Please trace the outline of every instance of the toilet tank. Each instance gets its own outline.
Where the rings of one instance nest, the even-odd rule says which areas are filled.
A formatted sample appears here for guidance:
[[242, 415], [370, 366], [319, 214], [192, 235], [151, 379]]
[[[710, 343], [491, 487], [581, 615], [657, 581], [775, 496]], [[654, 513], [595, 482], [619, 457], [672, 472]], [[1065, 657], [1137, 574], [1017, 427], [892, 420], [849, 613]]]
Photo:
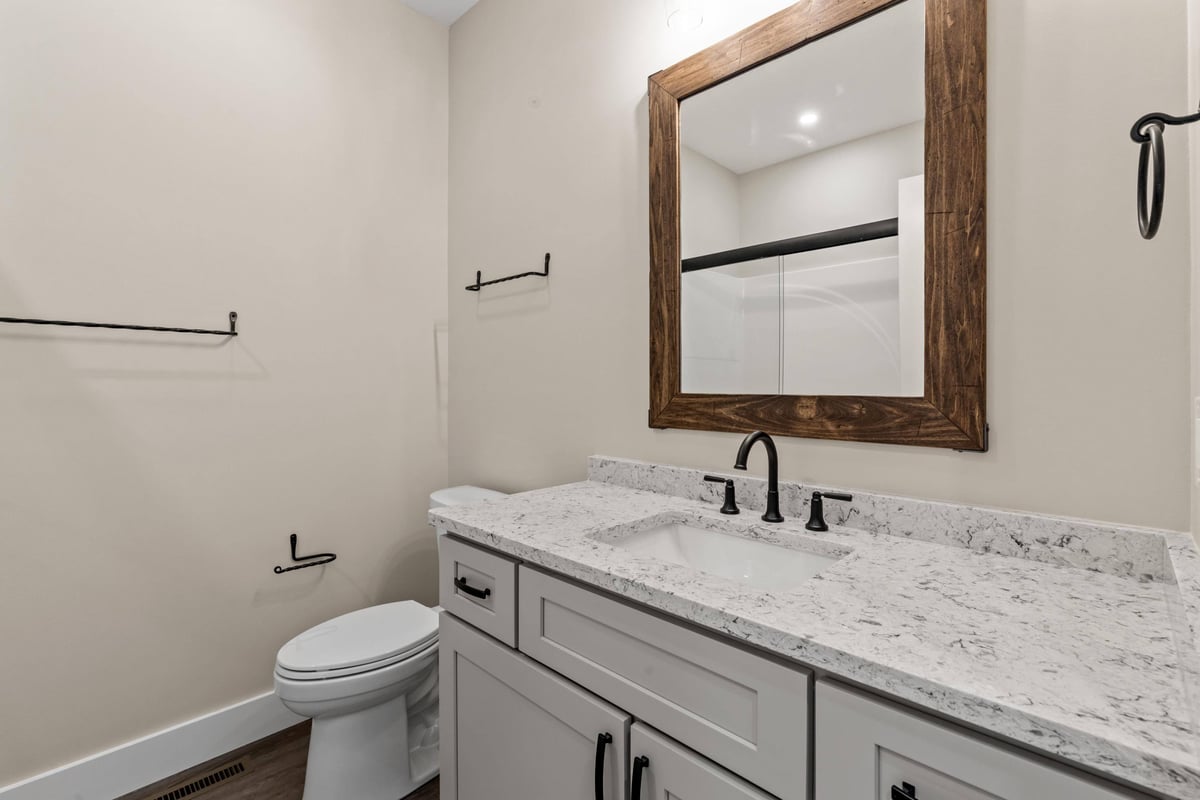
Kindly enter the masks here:
[[[442, 507], [470, 504], [508, 496], [506, 493], [476, 486], [468, 485], [461, 485], [437, 490], [430, 494], [430, 510]], [[436, 530], [439, 536], [445, 532], [441, 527]]]

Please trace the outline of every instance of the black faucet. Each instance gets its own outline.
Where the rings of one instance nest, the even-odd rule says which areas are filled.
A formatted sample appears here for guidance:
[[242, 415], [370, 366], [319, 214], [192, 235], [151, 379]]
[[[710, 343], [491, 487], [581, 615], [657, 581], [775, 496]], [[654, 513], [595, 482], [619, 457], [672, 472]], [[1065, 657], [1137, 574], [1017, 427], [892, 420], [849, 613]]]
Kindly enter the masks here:
[[762, 517], [763, 522], [778, 523], [785, 521], [779, 510], [778, 475], [778, 460], [777, 449], [770, 435], [762, 431], [755, 431], [746, 436], [739, 448], [734, 467], [741, 470], [747, 470], [747, 459], [750, 451], [754, 444], [761, 440], [766, 448], [768, 459], [768, 486], [766, 511]]

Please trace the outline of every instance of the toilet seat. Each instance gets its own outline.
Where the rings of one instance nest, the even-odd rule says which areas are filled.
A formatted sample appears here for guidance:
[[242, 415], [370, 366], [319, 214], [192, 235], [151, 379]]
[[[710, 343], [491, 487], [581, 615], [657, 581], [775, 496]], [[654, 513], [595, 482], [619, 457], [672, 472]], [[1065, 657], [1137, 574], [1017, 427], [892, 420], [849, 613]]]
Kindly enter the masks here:
[[430, 651], [436, 651], [438, 646], [437, 640], [425, 643], [422, 647], [388, 658], [349, 667], [325, 670], [310, 670], [304, 671], [287, 669], [277, 663], [275, 671], [276, 675], [293, 681], [317, 681], [356, 676], [376, 671], [409, 661], [419, 661]]
[[297, 679], [276, 668], [274, 676], [276, 694], [295, 711], [297, 704], [336, 704], [339, 713], [347, 713], [358, 702], [365, 702], [367, 707], [381, 701], [371, 698], [404, 693], [406, 685], [422, 679], [430, 670], [436, 673], [439, 644], [435, 641], [414, 656], [391, 665], [360, 673], [338, 677], [315, 678], [307, 676]]
[[430, 647], [436, 647], [437, 633], [437, 613], [415, 601], [404, 601], [361, 609], [338, 617], [299, 634], [280, 649], [276, 660], [276, 673], [282, 677], [297, 681], [314, 681], [363, 674], [423, 656]]

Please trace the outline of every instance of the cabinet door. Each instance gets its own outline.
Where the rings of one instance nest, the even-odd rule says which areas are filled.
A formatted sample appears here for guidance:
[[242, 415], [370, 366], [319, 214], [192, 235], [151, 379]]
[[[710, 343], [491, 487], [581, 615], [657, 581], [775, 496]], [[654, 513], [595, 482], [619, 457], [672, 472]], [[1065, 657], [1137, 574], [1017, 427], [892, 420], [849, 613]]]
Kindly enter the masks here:
[[771, 796], [678, 743], [637, 722], [632, 728], [630, 752], [633, 760], [633, 779], [631, 783], [631, 800], [774, 800]]
[[815, 760], [816, 800], [1030, 800], [1037, 797], [1058, 800], [1128, 800], [1144, 796], [1092, 778], [1015, 749], [864, 694], [821, 680], [816, 692]]
[[519, 570], [519, 650], [585, 688], [625, 708], [642, 721], [784, 800], [808, 800], [811, 673], [782, 663], [544, 573], [522, 566]]
[[627, 800], [627, 747], [630, 718], [624, 713], [443, 612], [440, 616], [440, 719], [441, 798], [449, 800], [596, 800], [597, 764], [601, 764], [602, 789], [599, 800]]

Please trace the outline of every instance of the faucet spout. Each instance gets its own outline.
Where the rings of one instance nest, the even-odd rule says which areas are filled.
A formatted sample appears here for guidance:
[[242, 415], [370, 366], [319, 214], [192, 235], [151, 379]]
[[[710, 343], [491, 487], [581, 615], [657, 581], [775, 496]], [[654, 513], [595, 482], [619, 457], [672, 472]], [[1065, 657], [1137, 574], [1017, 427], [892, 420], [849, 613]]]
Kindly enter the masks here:
[[779, 510], [778, 473], [778, 453], [774, 442], [770, 435], [762, 431], [756, 431], [747, 435], [739, 447], [734, 467], [741, 470], [747, 470], [747, 460], [751, 449], [757, 442], [761, 441], [766, 449], [768, 458], [768, 477], [767, 508], [761, 519], [767, 522], [776, 523], [785, 521]]

